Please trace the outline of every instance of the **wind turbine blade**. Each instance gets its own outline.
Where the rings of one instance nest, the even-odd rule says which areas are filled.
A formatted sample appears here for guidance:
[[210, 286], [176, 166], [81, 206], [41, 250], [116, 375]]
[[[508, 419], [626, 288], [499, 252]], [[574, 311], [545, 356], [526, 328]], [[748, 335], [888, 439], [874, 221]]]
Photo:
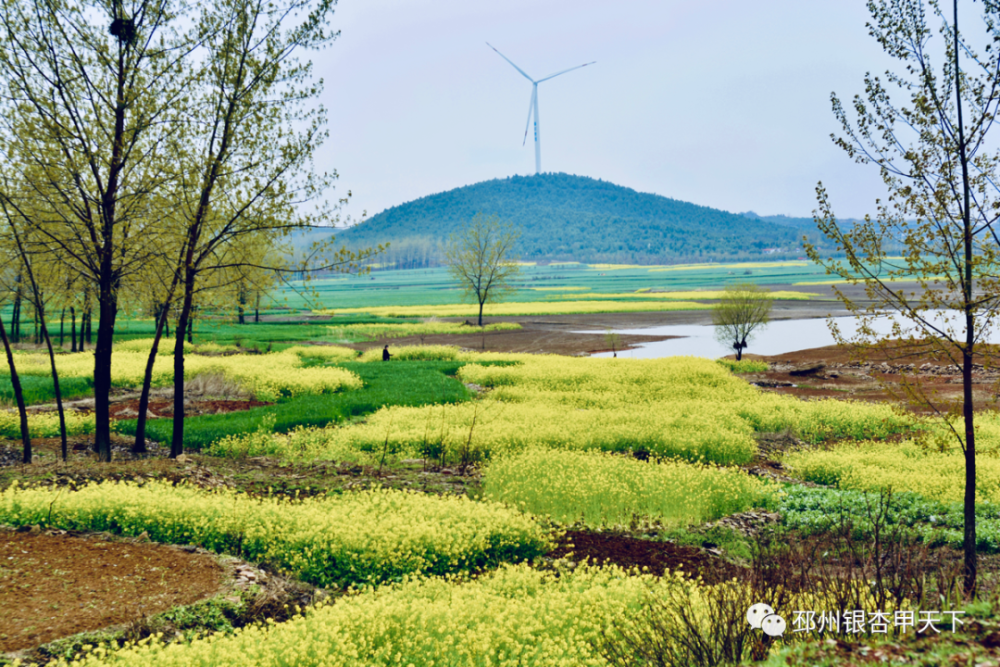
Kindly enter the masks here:
[[574, 70], [591, 65], [596, 63], [596, 61], [592, 61], [578, 66], [567, 69], [539, 80], [537, 83], [541, 83], [542, 82], [556, 77]]
[[526, 78], [534, 83], [536, 82], [528, 75], [516, 65], [494, 47], [487, 42], [487, 45], [492, 49], [506, 61], [510, 64], [520, 73]]
[[527, 118], [526, 127], [523, 141], [522, 146], [526, 145], [526, 140], [528, 132], [530, 127], [532, 115], [535, 99], [535, 95], [537, 95], [537, 87], [533, 86], [533, 90], [532, 95], [529, 101], [529, 112]]

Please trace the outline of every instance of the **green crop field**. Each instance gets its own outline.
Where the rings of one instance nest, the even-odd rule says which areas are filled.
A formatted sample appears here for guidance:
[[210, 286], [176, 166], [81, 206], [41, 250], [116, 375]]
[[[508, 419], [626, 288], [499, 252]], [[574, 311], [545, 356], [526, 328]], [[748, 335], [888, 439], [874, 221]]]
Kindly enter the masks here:
[[[540, 302], [567, 299], [579, 292], [611, 295], [651, 289], [674, 291], [709, 289], [717, 290], [727, 284], [747, 281], [770, 285], [789, 285], [800, 282], [821, 281], [828, 278], [824, 271], [806, 261], [789, 262], [631, 267], [569, 263], [522, 266], [515, 293], [507, 300], [514, 302]], [[411, 305], [442, 305], [463, 303], [462, 293], [446, 268], [388, 271], [375, 271], [368, 275], [317, 279], [299, 291], [287, 290], [275, 292], [273, 305], [296, 308], [332, 309]]]

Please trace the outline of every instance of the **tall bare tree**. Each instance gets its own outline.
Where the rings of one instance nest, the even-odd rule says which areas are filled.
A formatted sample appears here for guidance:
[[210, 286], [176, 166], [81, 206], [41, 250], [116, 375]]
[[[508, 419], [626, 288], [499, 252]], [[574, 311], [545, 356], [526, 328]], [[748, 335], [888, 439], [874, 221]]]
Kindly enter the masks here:
[[[877, 166], [889, 198], [876, 203], [877, 215], [849, 226], [838, 223], [823, 183], [817, 187], [819, 228], [847, 256], [842, 262], [820, 256], [815, 247], [806, 245], [811, 258], [852, 284], [863, 285], [871, 305], [862, 307], [838, 291], [839, 298], [863, 321], [859, 335], [851, 340], [869, 353], [911, 355], [932, 353], [949, 361], [962, 376], [962, 397], [954, 402], [937, 398], [916, 382], [907, 384], [910, 398], [938, 412], [949, 427], [965, 459], [964, 531], [964, 590], [969, 597], [975, 593], [977, 577], [976, 526], [976, 455], [973, 359], [989, 351], [981, 344], [995, 323], [1000, 294], [1000, 246], [996, 228], [1000, 203], [997, 168], [1000, 157], [988, 137], [1000, 105], [1000, 6], [993, 0], [981, 2], [980, 31], [970, 42], [960, 31], [958, 0], [943, 6], [937, 1], [909, 0], [869, 1], [869, 30], [888, 55], [899, 61], [899, 71], [865, 78], [865, 94], [854, 97], [851, 115], [834, 93], [833, 110], [844, 131], [833, 140], [859, 163]], [[891, 335], [878, 335], [872, 320], [888, 312], [895, 322]], [[916, 280], [916, 288], [897, 281]]]
[[519, 273], [519, 267], [514, 254], [520, 234], [514, 226], [501, 220], [498, 216], [477, 214], [462, 232], [452, 236], [445, 251], [446, 262], [452, 275], [465, 291], [478, 305], [478, 325], [483, 327], [483, 312], [485, 304], [499, 302], [514, 290], [513, 281]]

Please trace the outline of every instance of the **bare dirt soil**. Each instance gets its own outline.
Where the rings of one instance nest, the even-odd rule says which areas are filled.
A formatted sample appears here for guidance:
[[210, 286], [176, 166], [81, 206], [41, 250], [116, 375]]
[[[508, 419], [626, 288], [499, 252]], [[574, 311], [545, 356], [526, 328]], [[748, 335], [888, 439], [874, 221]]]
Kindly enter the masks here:
[[156, 614], [176, 606], [189, 604], [218, 593], [225, 573], [214, 557], [156, 544], [90, 539], [62, 534], [3, 531], [0, 535], [0, 609], [0, 651], [7, 652], [39, 645], [65, 636], [131, 621], [142, 615]]
[[547, 555], [553, 559], [569, 557], [575, 561], [587, 560], [595, 564], [612, 563], [627, 569], [631, 568], [646, 569], [653, 574], [661, 576], [667, 571], [681, 570], [692, 576], [702, 576], [707, 583], [715, 583], [733, 578], [738, 575], [742, 568], [697, 548], [661, 541], [653, 541], [610, 532], [566, 531], [557, 548]]
[[[272, 403], [250, 400], [228, 400], [191, 399], [185, 400], [184, 413], [186, 417], [225, 413], [272, 405]], [[112, 403], [110, 410], [112, 419], [135, 419], [138, 415], [139, 399]], [[174, 412], [173, 399], [165, 400], [150, 400], [147, 410], [147, 419], [172, 418]]]
[[[932, 412], [925, 403], [908, 401], [905, 386], [909, 384], [941, 405], [962, 398], [962, 380], [960, 369], [942, 355], [926, 351], [909, 352], [899, 346], [891, 346], [885, 352], [871, 353], [865, 358], [859, 358], [856, 350], [839, 346], [827, 346], [772, 356], [744, 355], [748, 358], [766, 361], [770, 367], [767, 372], [742, 376], [749, 382], [775, 392], [805, 398], [831, 398], [861, 400], [875, 402], [897, 402], [918, 413]], [[996, 409], [1000, 372], [983, 363], [985, 359], [977, 357], [973, 368], [975, 410]]]

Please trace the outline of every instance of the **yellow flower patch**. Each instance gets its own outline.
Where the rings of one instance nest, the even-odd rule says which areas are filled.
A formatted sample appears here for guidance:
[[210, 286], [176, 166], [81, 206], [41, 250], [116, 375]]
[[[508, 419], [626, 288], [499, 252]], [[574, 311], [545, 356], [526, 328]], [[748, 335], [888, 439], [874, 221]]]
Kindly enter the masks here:
[[[330, 458], [326, 451], [380, 452], [387, 445], [393, 454], [451, 460], [475, 460], [538, 446], [563, 449], [641, 450], [660, 456], [727, 465], [748, 463], [757, 453], [753, 433], [791, 430], [810, 441], [844, 438], [883, 438], [915, 425], [912, 417], [896, 413], [888, 406], [830, 400], [809, 401], [763, 392], [738, 378], [713, 361], [698, 358], [630, 359], [571, 358], [554, 355], [452, 353], [456, 356], [434, 356], [471, 362], [459, 369], [460, 379], [489, 389], [479, 400], [460, 404], [415, 407], [391, 406], [368, 416], [364, 423], [312, 431], [309, 437], [300, 437], [289, 458]], [[476, 365], [476, 361], [506, 361], [505, 366]], [[238, 438], [227, 443], [234, 452], [243, 450]], [[380, 358], [380, 350], [367, 352], [368, 358]]]
[[755, 506], [772, 492], [772, 487], [738, 469], [696, 465], [673, 461], [640, 461], [627, 456], [585, 451], [565, 451], [537, 448], [508, 456], [502, 456], [490, 462], [484, 473], [483, 490], [486, 498], [523, 508], [536, 515], [549, 516], [558, 521], [571, 523], [582, 519], [590, 526], [627, 526], [637, 519], [652, 520], [666, 524], [681, 524], [708, 521]]
[[78, 664], [90, 666], [102, 665], [176, 667], [228, 667], [294, 665], [298, 667], [347, 667], [405, 666], [582, 667], [607, 665], [594, 647], [604, 631], [627, 613], [637, 611], [647, 596], [660, 597], [673, 587], [685, 587], [698, 609], [696, 615], [705, 617], [695, 584], [676, 576], [631, 575], [616, 567], [581, 567], [558, 576], [523, 566], [507, 566], [475, 580], [418, 579], [345, 597], [282, 624], [252, 625], [232, 635], [220, 634], [186, 644], [163, 645], [154, 639], [120, 651], [108, 653], [99, 649]]
[[[332, 367], [304, 368], [299, 354], [294, 350], [260, 355], [242, 354], [223, 356], [205, 356], [194, 354], [185, 357], [185, 378], [189, 379], [201, 374], [221, 374], [240, 385], [259, 400], [275, 400], [280, 397], [314, 393], [327, 393], [363, 387], [363, 383], [356, 375], [344, 369]], [[148, 347], [143, 351], [119, 350], [112, 355], [112, 381], [116, 386], [141, 387], [148, 358]], [[62, 377], [93, 377], [94, 361], [92, 351], [57, 356], [57, 368]], [[18, 372], [28, 375], [49, 375], [48, 356], [41, 354], [20, 354], [16, 360]], [[158, 355], [154, 363], [152, 386], [167, 386], [173, 381], [173, 357]]]
[[133, 537], [145, 532], [154, 541], [175, 544], [195, 544], [219, 553], [239, 553], [252, 560], [271, 563], [293, 576], [323, 586], [386, 581], [411, 573], [442, 574], [471, 570], [505, 561], [527, 560], [551, 549], [547, 531], [526, 515], [495, 503], [484, 503], [457, 496], [444, 497], [390, 490], [361, 491], [334, 498], [314, 498], [293, 502], [271, 498], [257, 499], [226, 489], [211, 492], [159, 482], [143, 484], [104, 482], [93, 483], [71, 492], [59, 489], [11, 487], [0, 493], [0, 523], [17, 526], [38, 525], [77, 530], [107, 531]]
[[[683, 301], [672, 302], [654, 301], [616, 301], [594, 300], [592, 301], [577, 301], [510, 303], [489, 304], [484, 311], [484, 317], [527, 316], [550, 314], [579, 314], [621, 312], [661, 312], [685, 310], [701, 310], [710, 309], [712, 305]], [[355, 313], [368, 313], [372, 315], [386, 317], [460, 317], [469, 318], [478, 316], [478, 305], [456, 304], [452, 305], [392, 306], [339, 309], [335, 312], [342, 314]], [[316, 310], [316, 314], [332, 314], [332, 311]]]

